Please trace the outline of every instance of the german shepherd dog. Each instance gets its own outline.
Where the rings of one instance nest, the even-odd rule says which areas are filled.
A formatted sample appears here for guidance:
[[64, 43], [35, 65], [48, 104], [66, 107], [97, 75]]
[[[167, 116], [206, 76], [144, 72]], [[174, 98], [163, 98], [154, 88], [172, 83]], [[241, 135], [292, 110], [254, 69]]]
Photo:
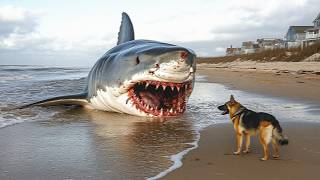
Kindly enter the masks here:
[[288, 145], [288, 139], [283, 136], [281, 127], [278, 120], [273, 116], [267, 113], [261, 112], [255, 112], [246, 108], [234, 99], [233, 95], [231, 95], [230, 100], [223, 105], [219, 106], [218, 105], [218, 109], [222, 111], [222, 115], [229, 114], [231, 119], [233, 123], [234, 129], [236, 133], [237, 146], [237, 150], [232, 154], [237, 155], [241, 153], [243, 138], [244, 135], [246, 141], [245, 146], [245, 150], [242, 152], [246, 154], [250, 152], [250, 139], [251, 135], [256, 135], [258, 132], [260, 142], [263, 146], [264, 154], [263, 158], [260, 160], [264, 161], [269, 159], [269, 151], [268, 146], [270, 142], [272, 142], [273, 150], [273, 158], [278, 159], [279, 157], [279, 145]]

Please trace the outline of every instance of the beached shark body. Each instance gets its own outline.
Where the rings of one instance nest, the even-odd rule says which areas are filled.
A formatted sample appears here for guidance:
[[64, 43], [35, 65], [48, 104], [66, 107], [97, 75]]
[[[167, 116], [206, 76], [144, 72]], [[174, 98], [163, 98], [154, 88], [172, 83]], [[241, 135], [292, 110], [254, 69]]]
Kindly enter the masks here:
[[176, 116], [180, 115], [185, 111], [187, 101], [193, 89], [196, 68], [195, 53], [191, 50], [183, 47], [151, 40], [134, 40], [134, 30], [129, 16], [123, 12], [117, 46], [106, 52], [96, 63], [91, 70], [87, 78], [85, 93], [74, 95], [57, 97], [41, 101], [24, 106], [25, 107], [32, 105], [81, 105], [85, 107], [106, 111], [124, 113], [141, 116]]

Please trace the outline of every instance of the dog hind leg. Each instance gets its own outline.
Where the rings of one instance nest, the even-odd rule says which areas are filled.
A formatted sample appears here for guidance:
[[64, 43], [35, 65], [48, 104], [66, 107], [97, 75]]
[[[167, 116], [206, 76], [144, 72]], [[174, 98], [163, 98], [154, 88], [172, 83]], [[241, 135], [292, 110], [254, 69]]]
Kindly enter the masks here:
[[264, 157], [260, 159], [263, 161], [270, 159], [269, 158], [269, 151], [268, 146], [272, 138], [272, 130], [273, 126], [271, 124], [269, 125], [264, 125], [266, 126], [262, 125], [262, 127], [260, 129], [260, 133], [259, 138], [261, 143], [263, 147], [264, 153]]
[[249, 133], [246, 133], [245, 136], [246, 140], [245, 138], [246, 143], [245, 146], [245, 150], [242, 152], [246, 154], [250, 152], [250, 139], [251, 141], [250, 137], [251, 137]]
[[273, 158], [278, 159], [280, 157], [279, 152], [279, 147], [278, 140], [276, 138], [272, 138], [272, 142], [273, 152]]

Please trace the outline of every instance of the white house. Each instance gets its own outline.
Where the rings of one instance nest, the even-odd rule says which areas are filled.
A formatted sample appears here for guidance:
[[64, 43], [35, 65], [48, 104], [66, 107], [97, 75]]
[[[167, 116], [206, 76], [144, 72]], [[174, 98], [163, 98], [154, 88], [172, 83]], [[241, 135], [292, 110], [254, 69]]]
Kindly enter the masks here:
[[257, 42], [261, 50], [271, 50], [275, 49], [284, 48], [284, 41], [282, 39], [274, 38], [260, 38], [262, 39], [257, 39]]
[[285, 42], [285, 47], [290, 48], [298, 47], [302, 46], [303, 42], [306, 38], [306, 34], [305, 31], [309, 29], [313, 28], [313, 26], [290, 26], [286, 34], [285, 38], [286, 44]]
[[316, 42], [320, 42], [320, 12], [313, 22], [314, 24], [314, 26], [313, 27], [308, 29], [305, 31], [306, 35], [306, 38], [304, 42], [304, 46], [307, 46], [315, 43]]
[[241, 50], [241, 54], [248, 54], [255, 53], [259, 51], [259, 45], [256, 43], [252, 41], [245, 41], [247, 42], [242, 42]]

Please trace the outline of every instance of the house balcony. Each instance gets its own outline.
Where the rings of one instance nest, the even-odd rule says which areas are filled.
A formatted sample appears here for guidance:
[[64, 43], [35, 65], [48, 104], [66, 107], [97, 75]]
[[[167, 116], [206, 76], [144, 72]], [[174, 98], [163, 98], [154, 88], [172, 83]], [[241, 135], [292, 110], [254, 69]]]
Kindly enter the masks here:
[[313, 33], [306, 33], [306, 39], [307, 41], [312, 40], [320, 39], [320, 33], [315, 34]]

